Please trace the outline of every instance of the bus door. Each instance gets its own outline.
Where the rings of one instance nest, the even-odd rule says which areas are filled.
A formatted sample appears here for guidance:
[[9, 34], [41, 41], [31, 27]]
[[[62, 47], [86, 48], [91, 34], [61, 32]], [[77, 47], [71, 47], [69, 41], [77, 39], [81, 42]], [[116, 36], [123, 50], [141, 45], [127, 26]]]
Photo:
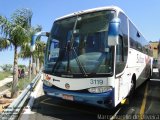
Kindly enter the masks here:
[[124, 98], [125, 98], [128, 93], [128, 84], [127, 75], [127, 71], [125, 69], [126, 64], [125, 51], [126, 53], [125, 48], [123, 38], [120, 34], [119, 39], [119, 43], [116, 47], [116, 65], [115, 69], [116, 79], [117, 77], [116, 81], [118, 84], [117, 83], [118, 87], [117, 85], [118, 93], [118, 100], [120, 100]]

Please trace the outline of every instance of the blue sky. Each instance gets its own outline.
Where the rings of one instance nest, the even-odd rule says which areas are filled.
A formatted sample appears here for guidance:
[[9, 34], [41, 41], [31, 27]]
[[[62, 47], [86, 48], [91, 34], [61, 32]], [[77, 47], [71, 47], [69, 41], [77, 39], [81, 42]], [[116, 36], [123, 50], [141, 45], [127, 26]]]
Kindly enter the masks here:
[[[148, 41], [156, 41], [160, 39], [160, 15], [159, 10], [160, 12], [160, 1], [158, 0], [9, 0], [1, 0], [0, 3], [0, 15], [7, 16], [5, 17], [10, 18], [11, 15], [16, 9], [27, 8], [31, 9], [33, 13], [32, 22], [32, 26], [40, 25], [42, 26], [44, 31], [50, 31], [52, 25], [54, 20], [58, 17], [60, 17], [67, 14], [78, 11], [97, 7], [114, 5], [118, 6], [124, 10], [124, 11], [134, 24], [136, 25], [139, 30], [145, 37]], [[0, 52], [0, 65], [5, 64], [13, 64], [13, 50], [9, 49], [2, 52]], [[19, 59], [19, 64], [23, 64], [28, 65], [28, 60], [25, 60]]]

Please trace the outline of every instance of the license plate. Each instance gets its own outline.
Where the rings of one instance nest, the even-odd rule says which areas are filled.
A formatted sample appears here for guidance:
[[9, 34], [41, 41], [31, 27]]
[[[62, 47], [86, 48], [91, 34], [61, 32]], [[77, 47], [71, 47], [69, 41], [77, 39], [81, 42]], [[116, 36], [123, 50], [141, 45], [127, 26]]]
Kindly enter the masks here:
[[63, 94], [62, 97], [63, 99], [73, 101], [73, 96], [69, 95], [67, 95]]
[[155, 68], [154, 70], [153, 68], [153, 72], [159, 72], [158, 69]]

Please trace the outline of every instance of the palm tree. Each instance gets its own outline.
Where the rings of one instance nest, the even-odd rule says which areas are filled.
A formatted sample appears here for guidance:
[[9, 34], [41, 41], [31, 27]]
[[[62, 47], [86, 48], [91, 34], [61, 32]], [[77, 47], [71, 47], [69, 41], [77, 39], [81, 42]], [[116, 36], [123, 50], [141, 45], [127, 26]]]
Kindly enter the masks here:
[[[32, 53], [30, 50], [30, 43], [24, 44], [19, 54], [19, 58], [20, 57], [24, 59], [28, 59], [31, 58], [31, 54], [32, 54], [33, 60], [33, 62], [37, 61], [41, 61], [39, 62], [42, 63], [43, 63], [43, 61], [42, 57], [44, 56], [42, 48], [43, 50], [44, 48], [44, 42], [41, 42], [40, 39], [41, 38], [37, 39], [36, 43], [35, 47], [36, 45], [36, 50]], [[30, 30], [30, 36], [31, 34], [30, 38], [31, 37], [36, 33], [42, 30], [42, 28], [39, 24], [38, 26], [34, 27], [33, 26]], [[30, 66], [29, 70], [31, 70], [31, 60], [29, 60], [29, 68]], [[30, 79], [31, 78], [31, 74], [30, 72], [32, 71], [29, 71], [30, 75]], [[39, 66], [40, 65], [36, 65], [38, 69]], [[41, 58], [40, 60], [38, 59]], [[38, 63], [40, 63], [38, 62], [36, 62]]]
[[44, 50], [46, 46], [47, 45], [43, 42], [39, 40], [37, 40], [35, 45], [36, 47], [35, 46], [35, 50], [34, 54], [35, 52], [36, 64], [36, 70], [39, 71], [39, 70], [42, 66], [42, 65], [44, 62]]
[[[35, 76], [36, 72], [36, 64], [35, 66], [36, 62], [36, 58], [37, 59], [35, 50], [34, 52], [31, 52], [32, 58], [32, 72]], [[41, 31], [42, 29], [42, 28], [39, 24], [37, 27], [33, 28], [32, 29], [31, 36], [32, 38], [35, 34], [36, 33]], [[40, 41], [40, 37], [36, 40], [39, 41]], [[36, 46], [37, 49], [37, 44], [35, 44]], [[37, 42], [36, 41], [36, 43], [37, 43]]]
[[[38, 73], [39, 69], [40, 68], [41, 68], [44, 61], [44, 52], [43, 52], [45, 48], [46, 44], [44, 42], [37, 40], [35, 44], [36, 48], [35, 46], [35, 50], [32, 54], [31, 52], [30, 49], [30, 44], [27, 44], [23, 45], [23, 46], [19, 54], [19, 58], [20, 57], [24, 59], [30, 59], [31, 57], [31, 53], [35, 63], [36, 60], [36, 69]], [[31, 60], [29, 60], [29, 67], [32, 67], [31, 66]], [[30, 70], [31, 69], [31, 68], [28, 69]], [[31, 71], [28, 72], [30, 73]]]
[[29, 29], [31, 25], [32, 11], [28, 9], [19, 9], [21, 10], [16, 10], [12, 15], [10, 20], [3, 16], [0, 16], [0, 30], [1, 34], [0, 45], [1, 43], [0, 48], [1, 46], [0, 50], [3, 50], [9, 47], [9, 46], [13, 46], [14, 50], [14, 62], [13, 77], [13, 81], [12, 88], [11, 97], [16, 97], [18, 94], [18, 90], [17, 86], [18, 82], [18, 47], [20, 47], [24, 44], [28, 43], [31, 39], [30, 37], [30, 33], [28, 29]]

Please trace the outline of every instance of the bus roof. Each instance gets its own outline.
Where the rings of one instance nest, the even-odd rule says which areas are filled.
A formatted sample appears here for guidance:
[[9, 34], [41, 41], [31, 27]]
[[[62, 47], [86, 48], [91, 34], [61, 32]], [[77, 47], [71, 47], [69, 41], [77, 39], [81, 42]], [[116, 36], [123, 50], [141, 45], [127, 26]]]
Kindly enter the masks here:
[[[95, 12], [99, 11], [110, 10], [115, 10], [117, 13], [118, 16], [119, 12], [121, 12], [125, 14], [133, 25], [135, 26], [138, 31], [139, 31], [135, 25], [129, 18], [122, 9], [117, 6], [111, 5], [113, 6], [107, 6], [94, 8], [86, 10], [84, 10], [76, 12], [63, 16], [56, 19], [55, 21], [60, 20], [74, 16], [83, 14]], [[141, 33], [140, 31], [139, 33], [145, 38]]]
[[116, 6], [107, 6], [103, 7], [100, 7], [91, 9], [85, 10], [80, 11], [69, 14], [56, 19], [55, 21], [59, 20], [70, 17], [83, 14], [95, 12], [99, 11], [108, 10], [114, 10], [118, 12], [116, 13], [123, 12], [124, 14], [124, 11], [118, 7]]

